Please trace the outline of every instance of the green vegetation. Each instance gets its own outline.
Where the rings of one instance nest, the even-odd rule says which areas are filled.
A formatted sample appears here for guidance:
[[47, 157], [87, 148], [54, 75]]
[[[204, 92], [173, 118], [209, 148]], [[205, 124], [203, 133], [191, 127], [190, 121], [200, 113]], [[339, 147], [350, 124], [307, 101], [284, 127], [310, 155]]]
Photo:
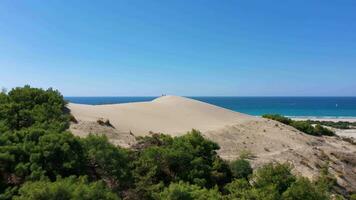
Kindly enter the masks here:
[[68, 177], [70, 178], [60, 179], [60, 178], [54, 182], [46, 181], [44, 180], [32, 182], [30, 181], [25, 183], [21, 188], [18, 195], [14, 197], [14, 200], [59, 200], [69, 199], [78, 200], [91, 200], [95, 199], [108, 200], [119, 200], [120, 198], [113, 192], [105, 186], [103, 182], [89, 182], [86, 177], [78, 177], [80, 178], [72, 177]]
[[305, 121], [311, 124], [318, 124], [324, 126], [326, 126], [339, 129], [350, 129], [354, 127], [356, 127], [356, 122], [339, 121], [338, 122], [328, 121], [322, 121], [310, 120]]
[[33, 88], [26, 86], [22, 88], [16, 88], [12, 90], [7, 94], [3, 93], [0, 94], [0, 124], [9, 130], [19, 130], [25, 128], [32, 127], [62, 131], [69, 127], [69, 115], [65, 112], [66, 108], [65, 107], [66, 103], [62, 96], [58, 91], [51, 89], [51, 88], [45, 91], [41, 89]]
[[250, 165], [250, 164], [247, 160], [243, 159], [239, 159], [234, 161], [231, 163], [231, 167], [232, 175], [235, 177], [233, 178], [242, 179], [242, 178], [246, 179], [252, 174], [253, 170]]
[[329, 199], [331, 189], [334, 183], [332, 178], [325, 173], [318, 181], [312, 182], [304, 178], [294, 176], [291, 172], [291, 166], [286, 164], [268, 164], [253, 172], [248, 160], [252, 156], [245, 152], [240, 159], [229, 163], [221, 159], [217, 154], [219, 147], [216, 143], [206, 139], [197, 131], [193, 130], [185, 135], [178, 137], [173, 137], [161, 134], [154, 134], [149, 137], [141, 137], [132, 149], [125, 149], [112, 145], [105, 136], [90, 135], [86, 138], [79, 138], [66, 131], [71, 118], [65, 108], [66, 103], [58, 91], [37, 89], [26, 86], [22, 88], [16, 88], [7, 93], [0, 93], [0, 200], [11, 199], [20, 200], [24, 199], [35, 200], [72, 199], [76, 200], [103, 199], [123, 199], [132, 200], [151, 199], [155, 200], [166, 199], [178, 200], [201, 199], [221, 200], [234, 199], [257, 200], [268, 199], [272, 200], [297, 199]]
[[319, 123], [313, 124], [312, 121], [295, 121], [289, 118], [276, 114], [265, 114], [267, 115], [263, 115], [262, 117], [278, 121], [284, 124], [289, 125], [307, 134], [316, 136], [320, 136], [324, 135], [329, 136], [333, 136], [334, 134], [334, 132], [322, 126], [324, 124]]
[[155, 196], [155, 199], [174, 200], [215, 200], [222, 199], [222, 195], [220, 193], [217, 188], [211, 189], [209, 190], [205, 188], [202, 188], [196, 185], [192, 185], [187, 183], [181, 182], [177, 182], [179, 183], [172, 183], [162, 191], [162, 192]]

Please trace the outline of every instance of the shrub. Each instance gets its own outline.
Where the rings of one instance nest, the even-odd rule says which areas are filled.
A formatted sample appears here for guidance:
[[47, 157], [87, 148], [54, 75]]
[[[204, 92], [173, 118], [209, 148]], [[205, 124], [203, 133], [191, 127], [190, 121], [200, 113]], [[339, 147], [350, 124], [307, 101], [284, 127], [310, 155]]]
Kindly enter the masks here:
[[334, 132], [318, 124], [314, 127], [314, 131], [316, 135], [322, 135], [331, 136], [335, 135]]
[[316, 124], [314, 127], [312, 123], [311, 122], [313, 121], [296, 121], [292, 120], [289, 118], [279, 115], [274, 115], [266, 114], [268, 115], [263, 115], [262, 117], [278, 121], [284, 124], [289, 125], [307, 134], [317, 136], [323, 136], [321, 135], [331, 136], [335, 135], [334, 132], [324, 127], [319, 124]]
[[153, 192], [152, 189], [161, 187], [159, 185], [167, 186], [171, 182], [183, 181], [203, 187], [211, 188], [217, 184], [222, 185], [230, 181], [231, 177], [231, 172], [227, 164], [217, 156], [216, 151], [219, 148], [217, 144], [203, 138], [203, 136], [198, 132], [194, 130], [193, 131], [183, 136], [177, 137], [170, 139], [163, 137], [165, 142], [158, 142], [159, 146], [150, 146], [140, 151], [138, 157], [134, 163], [134, 176], [136, 180], [137, 189], [146, 195]]
[[54, 182], [45, 181], [27, 182], [20, 188], [18, 195], [14, 197], [14, 200], [56, 200], [60, 199], [87, 200], [97, 199], [106, 200], [119, 200], [119, 197], [112, 192], [101, 182], [93, 182], [89, 183], [85, 177], [74, 178], [76, 177], [70, 177], [65, 179], [59, 179]]
[[281, 115], [275, 114], [266, 114], [261, 116], [264, 118], [267, 118], [273, 120], [278, 121], [284, 124], [289, 125], [293, 122], [292, 121], [290, 118], [285, 117]]
[[308, 123], [313, 124], [318, 124], [323, 126], [327, 126], [339, 129], [349, 129], [353, 127], [354, 126], [356, 126], [356, 122], [339, 121], [338, 122], [328, 121], [319, 121], [311, 120], [307, 120]]
[[281, 194], [286, 190], [287, 190], [290, 185], [295, 182], [296, 178], [291, 172], [291, 166], [288, 164], [270, 163], [265, 165], [259, 169], [257, 171], [253, 176], [254, 187], [258, 188], [262, 188], [266, 187], [270, 185], [274, 185], [279, 193], [280, 194]]
[[356, 200], [356, 194], [352, 194], [350, 197], [350, 200]]
[[24, 86], [26, 87], [12, 89], [8, 94], [2, 93], [0, 95], [0, 122], [2, 122], [11, 130], [17, 130], [31, 126], [35, 126], [47, 129], [55, 129], [58, 131], [62, 131], [68, 128], [69, 123], [68, 119], [69, 117], [65, 110], [66, 101], [64, 100], [62, 95], [57, 91], [50, 88], [46, 90], [36, 88], [32, 88], [29, 86]]
[[198, 186], [182, 182], [178, 182], [180, 183], [173, 183], [171, 184], [155, 197], [155, 199], [162, 200], [218, 200], [223, 198], [216, 188], [208, 190], [209, 189], [202, 188]]
[[6, 132], [0, 136], [0, 170], [2, 178], [10, 176], [16, 177], [15, 182], [11, 181], [7, 183], [11, 185], [16, 185], [21, 183], [26, 179], [37, 180], [44, 176], [46, 176], [53, 180], [59, 175], [63, 176], [78, 175], [83, 174], [85, 167], [85, 161], [82, 147], [78, 139], [71, 134], [66, 132], [60, 133], [60, 134], [54, 131], [47, 131], [35, 128], [28, 128], [20, 131], [10, 132]]
[[95, 180], [99, 180], [101, 179], [106, 180], [113, 187], [123, 187], [128, 186], [131, 177], [130, 170], [130, 164], [129, 151], [115, 146], [109, 142], [106, 136], [99, 136], [90, 134], [90, 135], [82, 140], [82, 144], [85, 151], [86, 157], [88, 162], [90, 173], [94, 175]]
[[265, 187], [258, 188], [251, 186], [247, 180], [245, 179], [235, 179], [233, 182], [226, 185], [225, 189], [227, 192], [226, 199], [241, 200], [239, 199], [254, 200], [278, 200], [280, 199], [280, 195], [277, 190], [275, 185], [272, 185], [274, 184], [263, 186]]
[[233, 161], [230, 165], [232, 173], [232, 174], [235, 178], [240, 179], [242, 178], [247, 179], [249, 175], [251, 175], [253, 171], [250, 164], [247, 160], [243, 159], [240, 159]]
[[98, 119], [97, 122], [99, 125], [104, 126], [113, 127], [113, 126], [109, 120], [108, 119], [104, 120], [106, 119]]
[[286, 200], [324, 200], [329, 199], [329, 196], [325, 194], [325, 192], [316, 186], [306, 178], [300, 178], [290, 186], [283, 194], [283, 199]]
[[249, 193], [252, 188], [252, 187], [248, 181], [249, 180], [243, 179], [236, 179], [229, 183], [225, 185], [224, 189], [227, 193], [227, 199], [243, 199], [248, 196], [249, 196]]
[[239, 158], [242, 159], [252, 159], [256, 157], [251, 151], [243, 149], [239, 154]]

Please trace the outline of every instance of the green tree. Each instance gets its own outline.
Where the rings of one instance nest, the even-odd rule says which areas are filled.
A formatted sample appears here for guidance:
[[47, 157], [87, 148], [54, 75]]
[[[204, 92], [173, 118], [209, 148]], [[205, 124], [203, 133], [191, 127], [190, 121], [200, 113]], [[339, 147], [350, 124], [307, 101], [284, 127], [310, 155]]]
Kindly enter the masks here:
[[18, 185], [27, 180], [38, 180], [45, 176], [53, 180], [59, 175], [62, 176], [79, 175], [83, 173], [85, 166], [85, 160], [83, 150], [78, 139], [68, 132], [59, 133], [51, 131], [46, 131], [42, 129], [33, 128], [29, 128], [18, 131], [5, 133], [0, 136], [0, 172], [2, 180], [6, 180], [5, 183], [10, 186]]
[[288, 164], [273, 163], [269, 163], [258, 169], [256, 173], [253, 175], [254, 187], [259, 188], [264, 188], [271, 185], [274, 185], [279, 193], [280, 194], [281, 194], [290, 187], [291, 184], [295, 182], [296, 178], [291, 172], [291, 166]]
[[120, 187], [127, 187], [131, 181], [130, 166], [130, 158], [129, 151], [115, 146], [109, 142], [106, 136], [99, 136], [91, 134], [82, 140], [83, 147], [87, 157], [90, 173], [95, 180], [104, 179], [111, 186], [115, 188]]
[[95, 199], [108, 200], [119, 200], [119, 197], [108, 189], [102, 182], [88, 182], [87, 178], [83, 177], [75, 178], [77, 177], [68, 177], [70, 178], [60, 179], [54, 182], [45, 181], [45, 180], [33, 182], [26, 182], [20, 189], [18, 195], [14, 197], [14, 200], [91, 200]]
[[187, 183], [181, 182], [177, 183], [173, 183], [168, 186], [170, 187], [165, 188], [162, 192], [157, 195], [155, 195], [155, 199], [160, 200], [218, 200], [223, 198], [217, 189], [218, 188], [207, 190], [209, 189], [202, 188], [196, 185], [192, 185]]
[[309, 179], [301, 177], [288, 188], [283, 194], [283, 200], [325, 200], [329, 199], [329, 196], [325, 194], [325, 192], [319, 188], [314, 185]]
[[248, 181], [249, 180], [243, 179], [236, 179], [229, 183], [225, 185], [224, 189], [227, 193], [226, 199], [245, 199], [249, 197], [252, 187]]
[[164, 143], [159, 142], [160, 146], [150, 146], [141, 150], [136, 161], [134, 163], [134, 176], [136, 179], [136, 185], [138, 190], [144, 193], [152, 193], [154, 188], [155, 190], [168, 185], [172, 182], [183, 181], [203, 187], [211, 188], [216, 185], [223, 185], [231, 180], [231, 172], [228, 166], [215, 152], [220, 148], [217, 144], [206, 139], [198, 132], [194, 130], [185, 135], [171, 139], [166, 138]]
[[258, 188], [251, 186], [249, 182], [245, 179], [235, 179], [234, 181], [230, 183], [225, 186], [225, 190], [227, 191], [227, 195], [225, 197], [226, 200], [280, 200], [280, 195], [275, 185], [274, 184], [268, 185]]
[[69, 122], [69, 116], [66, 111], [66, 102], [61, 94], [57, 91], [50, 88], [46, 90], [36, 88], [32, 88], [29, 86], [13, 88], [9, 93], [0, 93], [0, 121], [4, 124], [11, 130], [17, 130], [33, 126], [41, 127], [47, 129], [54, 129], [58, 131], [62, 131], [68, 128]]
[[250, 164], [247, 160], [243, 159], [240, 159], [233, 161], [230, 165], [233, 176], [238, 179], [244, 178], [247, 179], [249, 175], [251, 175], [253, 171], [253, 170]]

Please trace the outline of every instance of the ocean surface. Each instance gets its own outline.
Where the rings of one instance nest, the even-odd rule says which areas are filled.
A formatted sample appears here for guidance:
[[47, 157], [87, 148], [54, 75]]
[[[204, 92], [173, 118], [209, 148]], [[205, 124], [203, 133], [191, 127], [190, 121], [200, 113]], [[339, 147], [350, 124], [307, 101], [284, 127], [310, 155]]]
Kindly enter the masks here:
[[[265, 114], [279, 114], [291, 117], [314, 117], [337, 118], [348, 117], [356, 118], [356, 97], [188, 97], [201, 101], [236, 111], [258, 116]], [[66, 100], [73, 103], [88, 104], [93, 105], [108, 104], [125, 103], [134, 102], [151, 101], [157, 97], [65, 97]]]

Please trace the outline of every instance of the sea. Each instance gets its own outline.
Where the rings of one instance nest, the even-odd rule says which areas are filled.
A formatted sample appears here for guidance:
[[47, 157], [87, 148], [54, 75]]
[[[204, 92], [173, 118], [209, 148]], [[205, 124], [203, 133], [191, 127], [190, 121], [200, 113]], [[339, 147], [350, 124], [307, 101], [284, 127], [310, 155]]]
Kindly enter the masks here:
[[[290, 117], [298, 117], [302, 118], [306, 117], [311, 118], [356, 118], [356, 97], [208, 97], [188, 97], [194, 99], [232, 110], [252, 115], [259, 116], [266, 114], [279, 114]], [[126, 103], [135, 102], [150, 101], [158, 97], [65, 97], [66, 100], [73, 103], [96, 105], [109, 104]]]

